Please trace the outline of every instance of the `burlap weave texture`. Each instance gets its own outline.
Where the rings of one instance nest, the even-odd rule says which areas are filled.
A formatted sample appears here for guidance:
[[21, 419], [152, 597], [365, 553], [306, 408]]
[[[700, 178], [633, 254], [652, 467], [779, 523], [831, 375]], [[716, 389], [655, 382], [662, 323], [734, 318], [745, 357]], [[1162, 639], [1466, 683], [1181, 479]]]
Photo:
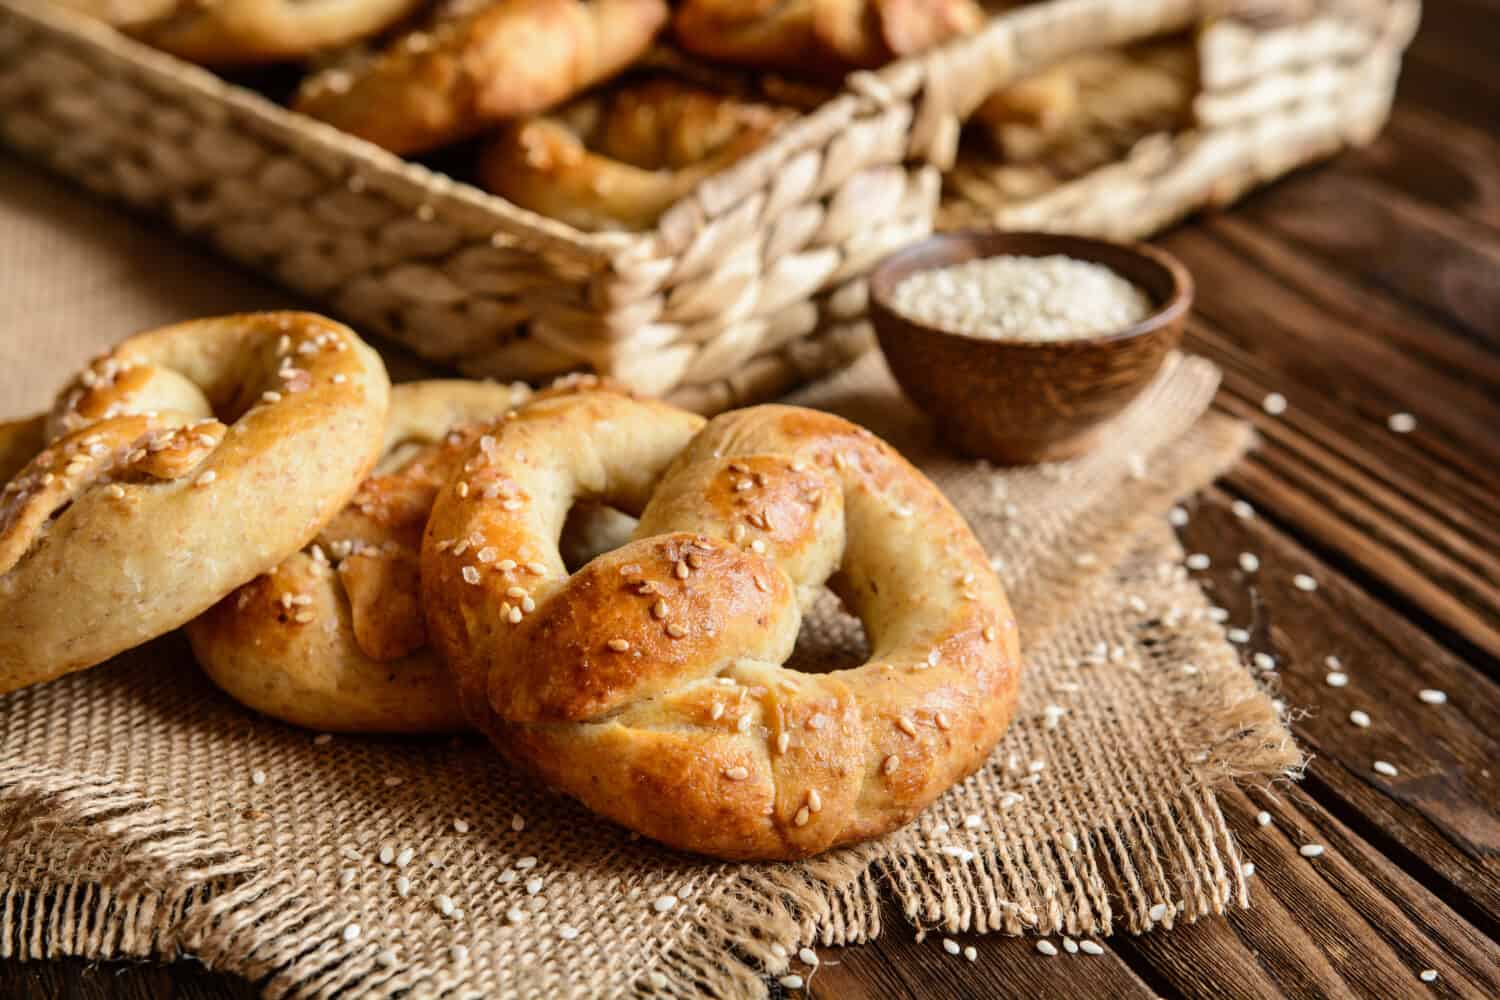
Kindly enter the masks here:
[[[1206, 362], [1180, 358], [1110, 435], [1111, 446], [1067, 466], [1004, 473], [944, 454], [873, 355], [852, 370], [800, 393], [791, 401], [839, 411], [887, 437], [935, 479], [970, 520], [1001, 572], [1019, 616], [1027, 664], [1018, 719], [987, 767], [896, 835], [797, 865], [727, 865], [669, 852], [629, 834], [510, 771], [480, 740], [315, 738], [242, 710], [201, 677], [181, 636], [168, 636], [99, 669], [0, 699], [0, 957], [171, 955], [180, 950], [263, 983], [268, 996], [396, 995], [603, 996], [625, 993], [755, 995], [802, 942], [860, 942], [879, 934], [880, 894], [893, 892], [903, 912], [923, 928], [1088, 933], [1144, 929], [1153, 905], [1167, 904], [1169, 925], [1247, 902], [1237, 849], [1216, 804], [1213, 786], [1231, 777], [1269, 776], [1296, 764], [1296, 747], [1180, 567], [1181, 552], [1161, 517], [1168, 506], [1210, 482], [1250, 444], [1247, 427], [1205, 411], [1218, 377]], [[795, 663], [858, 662], [862, 632], [830, 602], [808, 620]], [[89, 328], [91, 350], [159, 317], [124, 309], [116, 329]]]

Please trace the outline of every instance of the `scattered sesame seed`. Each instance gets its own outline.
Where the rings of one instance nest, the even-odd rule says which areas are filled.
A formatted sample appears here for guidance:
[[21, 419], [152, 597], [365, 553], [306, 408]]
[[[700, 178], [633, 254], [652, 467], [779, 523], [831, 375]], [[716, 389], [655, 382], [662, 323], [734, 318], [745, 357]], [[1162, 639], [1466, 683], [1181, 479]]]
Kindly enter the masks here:
[[1048, 940], [1041, 939], [1036, 942], [1035, 947], [1037, 951], [1046, 956], [1055, 956], [1059, 953], [1057, 947]]
[[736, 723], [736, 728], [739, 733], [748, 733], [753, 723], [753, 718], [748, 712], [740, 716]]
[[1258, 652], [1253, 655], [1252, 660], [1255, 666], [1260, 670], [1268, 671], [1276, 669], [1276, 663], [1273, 657], [1263, 652]]
[[773, 943], [771, 946], [771, 952], [779, 958], [784, 959], [788, 958], [788, 952], [786, 948], [779, 943]]
[[1241, 870], [1244, 877], [1250, 877], [1254, 875], [1256, 869], [1254, 863], [1247, 861], [1242, 866]]
[[917, 733], [915, 726], [909, 718], [902, 716], [897, 719], [895, 725], [899, 730], [909, 736], [915, 737]]
[[657, 912], [664, 913], [674, 909], [678, 902], [677, 897], [673, 895], [668, 894], [661, 896], [654, 900], [653, 907]]
[[1168, 907], [1166, 903], [1158, 903], [1151, 906], [1148, 911], [1148, 917], [1153, 923], [1162, 921], [1166, 916], [1168, 911]]
[[1390, 415], [1387, 420], [1388, 427], [1392, 431], [1399, 434], [1406, 434], [1415, 430], [1417, 426], [1417, 419], [1409, 413], [1403, 412], [1398, 412]]
[[1275, 416], [1279, 415], [1285, 412], [1288, 404], [1286, 399], [1281, 393], [1273, 392], [1266, 395], [1262, 402], [1262, 408], [1268, 414]]
[[649, 985], [655, 989], [665, 989], [668, 984], [668, 978], [663, 974], [656, 971], [651, 971], [646, 977]]
[[1262, 827], [1268, 826], [1272, 823], [1273, 819], [1272, 815], [1267, 811], [1263, 810], [1257, 813], [1256, 820], [1257, 824]]
[[1368, 728], [1371, 724], [1371, 718], [1366, 712], [1356, 709], [1349, 712], [1349, 721], [1356, 726], [1362, 728]]
[[1080, 950], [1085, 954], [1097, 956], [1105, 953], [1103, 947], [1096, 942], [1091, 940], [1084, 940], [1079, 943]]
[[724, 770], [723, 775], [726, 779], [733, 781], [740, 781], [748, 779], [749, 775], [749, 771], [746, 767], [737, 765]]
[[970, 814], [965, 817], [964, 824], [965, 828], [971, 830], [977, 829], [982, 825], [983, 821], [981, 817], [977, 814]]
[[339, 875], [338, 882], [341, 887], [347, 887], [353, 884], [357, 877], [357, 872], [353, 869], [342, 869]]
[[960, 954], [961, 949], [957, 942], [950, 938], [942, 938], [942, 947], [949, 955], [956, 955]]
[[383, 784], [387, 787], [398, 787], [404, 783], [404, 778], [397, 776], [388, 776], [383, 779]]
[[799, 827], [805, 826], [810, 821], [811, 813], [807, 806], [804, 805], [798, 809], [793, 818], [793, 825]]
[[395, 855], [395, 849], [390, 845], [385, 845], [380, 848], [377, 856], [379, 863], [389, 865], [394, 861]]
[[1310, 858], [1315, 858], [1321, 856], [1325, 851], [1324, 845], [1315, 844], [1305, 844], [1299, 847], [1299, 852], [1303, 857]]
[[321, 746], [325, 746], [332, 742], [333, 738], [332, 734], [327, 733], [323, 733], [316, 736], [313, 740], [314, 745]]
[[977, 949], [973, 946], [966, 946], [963, 950], [963, 954], [966, 959], [971, 962], [976, 962], [978, 954]]
[[544, 880], [538, 877], [527, 880], [524, 887], [528, 895], [536, 895], [540, 893], [544, 886]]
[[617, 652], [627, 652], [631, 647], [629, 641], [622, 638], [613, 638], [608, 641], [607, 645], [610, 650]]
[[443, 916], [452, 916], [456, 909], [454, 901], [447, 894], [440, 894], [433, 903], [435, 907]]
[[564, 940], [570, 941], [576, 939], [580, 933], [578, 929], [570, 925], [566, 925], [559, 929], [559, 936]]
[[804, 984], [804, 980], [802, 976], [797, 974], [789, 974], [781, 977], [778, 981], [783, 988], [790, 989], [798, 989], [802, 988]]
[[1293, 581], [1294, 586], [1299, 590], [1306, 592], [1312, 592], [1316, 590], [1318, 585], [1316, 580], [1309, 575], [1299, 573], [1294, 576]]
[[1027, 769], [1031, 773], [1038, 773], [1045, 769], [1046, 765], [1046, 761], [1038, 759], [1030, 762]]
[[385, 949], [377, 954], [376, 959], [379, 964], [386, 967], [393, 967], [398, 963], [399, 959], [394, 950], [389, 949]]
[[470, 827], [467, 821], [461, 818], [456, 818], [453, 822], [453, 827], [456, 832], [461, 834], [469, 832]]
[[894, 754], [890, 754], [884, 759], [881, 770], [886, 775], [890, 775], [897, 771], [900, 765], [900, 757]]
[[509, 923], [522, 923], [526, 918], [525, 911], [519, 906], [512, 906], [506, 912], [506, 918]]
[[1247, 573], [1253, 573], [1259, 570], [1260, 564], [1258, 557], [1252, 553], [1244, 552], [1239, 555], [1238, 560], [1239, 565], [1242, 570]]
[[1018, 793], [1008, 791], [1003, 794], [998, 802], [1001, 809], [1009, 809], [1023, 801], [1024, 797]]
[[1235, 500], [1231, 505], [1231, 510], [1236, 517], [1243, 519], [1250, 519], [1254, 518], [1255, 514], [1254, 508], [1247, 502], [1242, 500]]
[[820, 964], [820, 960], [816, 952], [812, 949], [808, 947], [804, 947], [799, 950], [798, 955], [799, 959], [805, 964], [812, 966], [816, 966]]
[[411, 886], [410, 879], [404, 875], [398, 877], [395, 882], [396, 893], [402, 898], [406, 898], [409, 894]]
[[1431, 705], [1439, 705], [1444, 704], [1447, 700], [1447, 696], [1445, 692], [1435, 689], [1423, 689], [1418, 692], [1418, 697], [1423, 703]]
[[1342, 670], [1341, 660], [1337, 655], [1330, 655], [1326, 656], [1324, 661], [1326, 666], [1331, 670]]
[[471, 585], [478, 585], [481, 579], [479, 570], [475, 567], [471, 565], [466, 565], [461, 569], [461, 574], [464, 581]]
[[526, 824], [524, 817], [519, 814], [514, 814], [510, 822], [511, 829], [515, 832], [520, 832], [524, 831]]
[[461, 944], [453, 944], [450, 949], [450, 955], [454, 964], [463, 964], [468, 960], [469, 954], [469, 949], [465, 946]]
[[538, 859], [534, 856], [524, 856], [515, 862], [514, 868], [524, 871], [534, 868], [538, 863]]
[[360, 935], [362, 928], [357, 924], [352, 923], [345, 926], [342, 933], [343, 940], [346, 942], [354, 942]]
[[1076, 954], [1078, 951], [1078, 944], [1072, 937], [1064, 937], [1063, 942], [1063, 950], [1070, 954]]
[[687, 630], [681, 625], [677, 623], [669, 623], [665, 628], [667, 635], [672, 638], [682, 638], [687, 634]]
[[812, 813], [816, 813], [820, 811], [822, 806], [821, 796], [817, 789], [813, 788], [808, 790], [807, 801], [807, 806]]
[[1375, 760], [1372, 766], [1374, 770], [1380, 774], [1389, 777], [1396, 777], [1399, 773], [1398, 769], [1388, 762], [1381, 760]]
[[1175, 527], [1184, 527], [1189, 521], [1189, 514], [1182, 506], [1175, 506], [1170, 508], [1167, 514], [1167, 519], [1169, 524]]
[[267, 779], [266, 773], [262, 770], [256, 769], [251, 772], [251, 782], [255, 785], [259, 786], [265, 784]]
[[1426, 969], [1419, 973], [1419, 979], [1424, 982], [1431, 983], [1438, 979], [1438, 972], [1434, 969]]
[[1063, 841], [1066, 848], [1069, 852], [1073, 852], [1077, 850], [1079, 846], [1078, 838], [1072, 832], [1064, 833]]
[[786, 754], [790, 741], [790, 734], [785, 731], [778, 734], [777, 741], [777, 747], [778, 753]]
[[1325, 678], [1325, 681], [1330, 687], [1341, 688], [1347, 685], [1349, 679], [1347, 674], [1341, 671], [1334, 670], [1328, 673]]
[[1208, 569], [1211, 564], [1211, 559], [1207, 554], [1201, 553], [1194, 553], [1187, 556], [1184, 564], [1191, 570], [1199, 571]]

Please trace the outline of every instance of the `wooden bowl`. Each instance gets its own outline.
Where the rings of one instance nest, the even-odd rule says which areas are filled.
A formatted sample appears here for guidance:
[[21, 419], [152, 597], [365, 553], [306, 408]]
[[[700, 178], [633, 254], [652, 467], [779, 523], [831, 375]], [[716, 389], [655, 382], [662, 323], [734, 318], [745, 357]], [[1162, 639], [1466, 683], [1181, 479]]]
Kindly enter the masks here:
[[[946, 444], [959, 451], [1011, 465], [1064, 459], [1078, 455], [1092, 446], [1103, 424], [1123, 410], [1149, 384], [1179, 340], [1194, 296], [1191, 274], [1174, 257], [1153, 247], [1056, 234], [973, 231], [937, 235], [897, 252], [880, 264], [870, 277], [870, 314], [893, 375], [911, 399], [935, 419]], [[1056, 341], [989, 340], [949, 332], [906, 318], [888, 306], [895, 287], [911, 273], [997, 255], [1042, 256], [1057, 254], [1104, 265], [1144, 290], [1158, 307], [1150, 317], [1125, 329], [1094, 337]]]

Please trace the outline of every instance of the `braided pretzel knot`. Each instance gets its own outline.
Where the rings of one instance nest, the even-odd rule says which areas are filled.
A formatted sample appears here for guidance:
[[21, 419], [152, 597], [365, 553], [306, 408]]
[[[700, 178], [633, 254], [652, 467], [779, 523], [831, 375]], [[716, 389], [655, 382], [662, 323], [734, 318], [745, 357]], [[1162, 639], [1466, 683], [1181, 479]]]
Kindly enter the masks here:
[[308, 546], [228, 596], [185, 628], [203, 671], [228, 694], [257, 711], [297, 725], [335, 732], [408, 732], [451, 731], [466, 727], [448, 671], [428, 648], [419, 600], [418, 561], [422, 532], [439, 486], [459, 470], [486, 422], [501, 416], [531, 395], [526, 388], [460, 380], [432, 380], [394, 387], [382, 456], [374, 473]]
[[[453, 482], [439, 495], [423, 546], [424, 600], [435, 641], [457, 673], [466, 711], [497, 745], [600, 813], [675, 847], [736, 859], [794, 858], [870, 837], [900, 826], [986, 759], [1014, 712], [1019, 666], [1014, 620], [977, 539], [935, 487], [882, 441], [836, 416], [767, 405], [722, 415], [687, 443], [682, 420], [668, 429], [651, 411], [580, 399], [508, 421], [466, 488]], [[634, 541], [566, 577], [552, 552], [560, 512], [582, 492], [638, 492], [660, 467], [651, 460], [684, 445], [647, 502]], [[873, 651], [868, 663], [851, 670], [811, 675], [784, 668], [806, 609], [825, 580], [864, 623]], [[453, 538], [480, 546], [475, 559], [453, 556]]]
[[388, 381], [381, 359], [348, 328], [310, 313], [262, 313], [199, 320], [136, 335], [92, 363], [61, 396], [47, 422], [49, 444], [8, 482], [0, 499], [0, 694], [83, 668], [178, 627], [239, 586], [298, 550], [346, 501], [378, 454], [388, 399]]

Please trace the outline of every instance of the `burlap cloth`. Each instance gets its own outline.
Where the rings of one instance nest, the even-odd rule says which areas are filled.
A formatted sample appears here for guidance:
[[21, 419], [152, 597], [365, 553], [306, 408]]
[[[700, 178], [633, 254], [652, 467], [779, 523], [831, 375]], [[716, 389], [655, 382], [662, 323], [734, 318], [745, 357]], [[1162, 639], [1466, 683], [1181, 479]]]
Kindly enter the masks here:
[[[480, 740], [325, 740], [246, 712], [201, 678], [181, 637], [170, 635], [99, 669], [0, 699], [0, 957], [192, 955], [262, 983], [269, 996], [394, 995], [596, 996], [623, 993], [754, 995], [803, 943], [853, 943], [877, 936], [883, 892], [920, 928], [1094, 935], [1196, 919], [1248, 901], [1238, 850], [1212, 790], [1226, 780], [1276, 774], [1299, 757], [1273, 706], [1228, 646], [1161, 515], [1170, 504], [1208, 484], [1249, 446], [1249, 429], [1207, 409], [1218, 373], [1202, 360], [1178, 359], [1094, 455], [1068, 465], [1003, 473], [938, 451], [927, 423], [902, 401], [877, 355], [852, 369], [793, 398], [859, 420], [897, 445], [942, 486], [986, 543], [1019, 615], [1027, 663], [1018, 718], [986, 768], [943, 798], [908, 829], [798, 865], [726, 865], [670, 852], [638, 838], [512, 772]], [[37, 407], [81, 358], [135, 328], [201, 313], [289, 300], [2, 159], [0, 166], [0, 416]], [[864, 635], [830, 600], [805, 625], [798, 658], [857, 663]]]

